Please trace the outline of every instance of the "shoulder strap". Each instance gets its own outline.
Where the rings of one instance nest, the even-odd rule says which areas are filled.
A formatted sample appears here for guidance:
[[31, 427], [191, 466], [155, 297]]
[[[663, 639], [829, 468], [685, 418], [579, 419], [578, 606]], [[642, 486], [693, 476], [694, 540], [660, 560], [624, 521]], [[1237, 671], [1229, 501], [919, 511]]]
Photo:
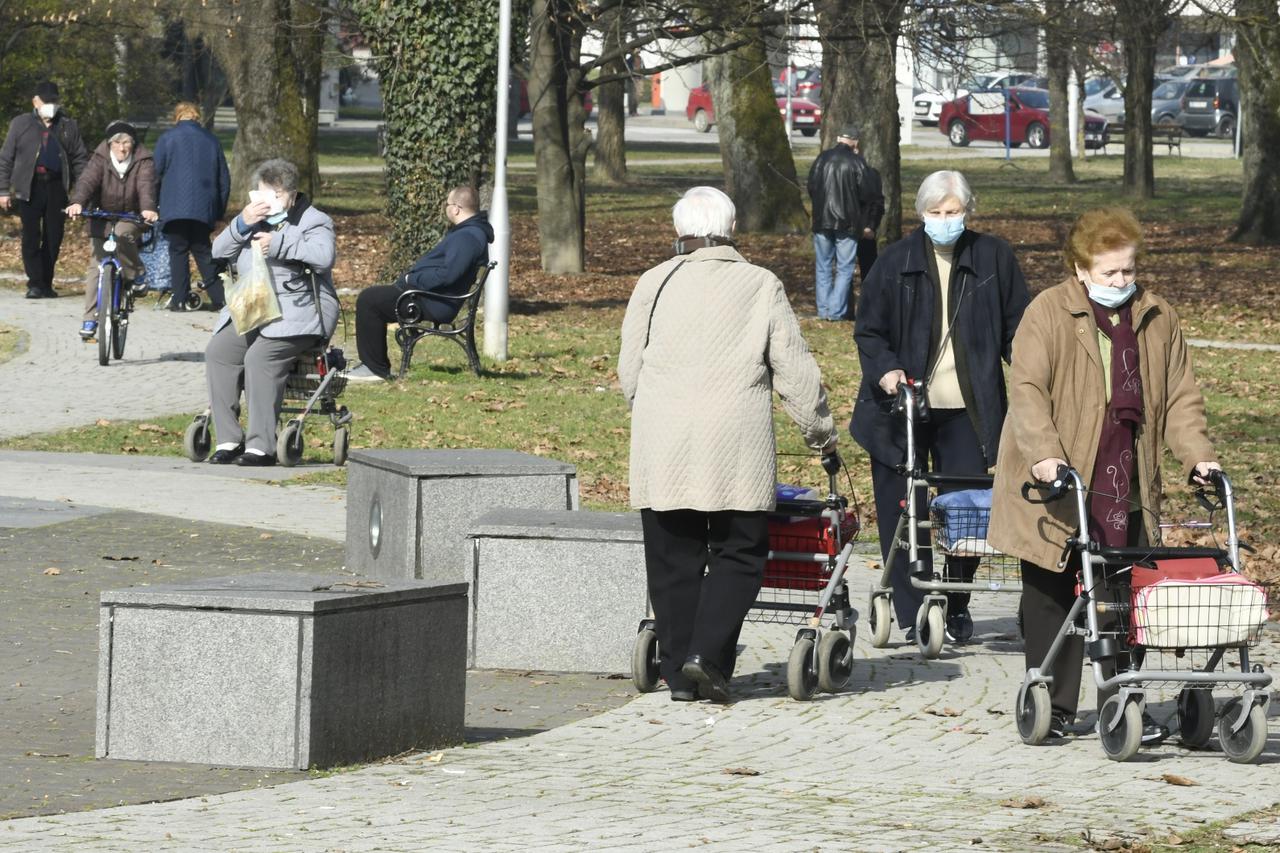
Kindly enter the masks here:
[[674, 275], [687, 261], [681, 260], [662, 281], [655, 295], [651, 308], [646, 331], [646, 337], [644, 349], [647, 349], [650, 337], [653, 318], [657, 303], [665, 287]]

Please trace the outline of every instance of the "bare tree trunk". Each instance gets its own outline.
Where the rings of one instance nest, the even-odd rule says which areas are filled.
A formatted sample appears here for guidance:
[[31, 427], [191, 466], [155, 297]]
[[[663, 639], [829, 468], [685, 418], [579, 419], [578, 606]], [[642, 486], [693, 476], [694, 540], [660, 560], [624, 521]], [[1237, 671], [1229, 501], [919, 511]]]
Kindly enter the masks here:
[[905, 6], [904, 0], [818, 0], [816, 6], [823, 49], [822, 130], [822, 149], [830, 148], [843, 124], [857, 124], [860, 130], [860, 149], [867, 162], [881, 173], [886, 210], [879, 234], [891, 241], [901, 237], [901, 178], [899, 105], [896, 84], [896, 48]]
[[1070, 55], [1073, 38], [1066, 0], [1045, 0], [1045, 38], [1051, 127], [1055, 129], [1050, 138], [1049, 172], [1051, 180], [1057, 183], [1070, 184], [1076, 181], [1072, 160], [1069, 114], [1068, 87], [1071, 70]]
[[807, 227], [808, 221], [797, 179], [793, 156], [785, 134], [785, 126], [779, 114], [763, 43], [761, 38], [737, 50], [708, 60], [706, 64], [719, 138], [726, 188], [737, 209], [737, 226], [739, 231], [799, 231]]
[[531, 62], [529, 88], [532, 112], [537, 182], [538, 222], [542, 270], [557, 274], [580, 273], [586, 269], [584, 244], [586, 156], [590, 145], [579, 87], [581, 79], [580, 49], [583, 31], [571, 0], [534, 0], [529, 31]]
[[1235, 51], [1238, 68], [1243, 159], [1243, 194], [1241, 212], [1231, 240], [1251, 245], [1280, 245], [1280, 15], [1273, 0], [1236, 0], [1238, 42]]
[[318, 184], [316, 145], [319, 84], [326, 15], [323, 6], [285, 0], [239, 3], [234, 0], [208, 0], [186, 6], [187, 17], [209, 44], [216, 59], [225, 71], [235, 103], [238, 125], [231, 166], [233, 200], [246, 198], [251, 171], [262, 161], [276, 157], [288, 160], [299, 168], [302, 189], [311, 195]]
[[1125, 133], [1123, 186], [1127, 194], [1136, 198], [1152, 198], [1155, 193], [1152, 142], [1151, 103], [1157, 41], [1171, 23], [1170, 0], [1118, 0], [1116, 6], [1125, 66]]
[[[626, 118], [626, 106], [624, 102], [625, 82], [620, 80], [601, 84], [597, 88], [597, 134], [594, 163], [596, 176], [609, 184], [624, 184], [627, 178], [624, 135]], [[623, 20], [621, 7], [616, 7], [604, 13], [601, 19], [601, 28], [603, 32], [603, 51], [619, 50], [618, 57], [605, 63], [601, 68], [602, 75], [607, 76], [627, 72], [625, 59], [620, 50], [625, 41], [622, 29]]]

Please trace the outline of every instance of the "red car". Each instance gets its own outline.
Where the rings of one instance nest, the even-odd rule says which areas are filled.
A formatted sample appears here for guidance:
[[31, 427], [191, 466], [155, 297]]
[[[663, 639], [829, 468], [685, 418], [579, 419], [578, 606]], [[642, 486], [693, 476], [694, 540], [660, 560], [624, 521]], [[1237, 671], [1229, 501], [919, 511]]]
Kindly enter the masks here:
[[[1004, 95], [1002, 91], [972, 93], [948, 102], [942, 106], [938, 126], [954, 146], [967, 146], [972, 140], [987, 140], [1003, 142], [1005, 138], [1005, 116]], [[1015, 87], [1008, 89], [1011, 146], [1018, 147], [1025, 143], [1032, 148], [1046, 148], [1050, 143], [1049, 98], [1046, 89]], [[1086, 148], [1099, 148], [1104, 144], [1107, 130], [1105, 117], [1087, 110], [1084, 114]]]
[[[703, 85], [691, 90], [686, 109], [686, 115], [698, 132], [707, 133], [715, 122], [711, 96], [707, 85]], [[793, 96], [791, 100], [793, 127], [799, 129], [804, 136], [813, 136], [820, 130], [822, 111], [819, 105], [804, 97]], [[776, 99], [780, 114], [785, 122], [786, 100], [785, 94]]]

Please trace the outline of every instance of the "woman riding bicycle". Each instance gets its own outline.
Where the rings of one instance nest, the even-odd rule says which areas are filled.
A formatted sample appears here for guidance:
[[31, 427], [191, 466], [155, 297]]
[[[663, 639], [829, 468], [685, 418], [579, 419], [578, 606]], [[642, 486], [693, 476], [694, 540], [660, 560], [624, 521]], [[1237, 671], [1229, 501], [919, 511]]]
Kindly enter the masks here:
[[[97, 148], [73, 189], [65, 213], [72, 218], [78, 217], [86, 207], [140, 215], [146, 223], [157, 221], [156, 185], [151, 154], [146, 148], [138, 145], [136, 128], [118, 119], [107, 127], [106, 138]], [[129, 220], [110, 222], [95, 218], [85, 225], [92, 244], [92, 264], [85, 279], [85, 307], [80, 335], [86, 341], [96, 334], [99, 268], [107, 254], [103, 246], [107, 235], [113, 227], [116, 245], [115, 253], [127, 288], [143, 273], [138, 244], [142, 226]]]

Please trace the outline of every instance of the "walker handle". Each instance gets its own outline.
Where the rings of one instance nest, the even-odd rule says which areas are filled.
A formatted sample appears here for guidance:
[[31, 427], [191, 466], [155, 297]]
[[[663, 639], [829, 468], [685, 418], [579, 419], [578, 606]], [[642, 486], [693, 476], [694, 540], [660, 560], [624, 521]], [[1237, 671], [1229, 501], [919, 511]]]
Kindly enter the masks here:
[[[1060, 499], [1070, 491], [1070, 483], [1069, 478], [1070, 468], [1065, 465], [1059, 465], [1055, 474], [1055, 478], [1051, 483], [1033, 482], [1025, 482], [1022, 487], [1021, 492], [1024, 499], [1033, 504], [1046, 504]], [[1032, 498], [1030, 494], [1033, 490], [1040, 493], [1044, 496], [1038, 499]]]

